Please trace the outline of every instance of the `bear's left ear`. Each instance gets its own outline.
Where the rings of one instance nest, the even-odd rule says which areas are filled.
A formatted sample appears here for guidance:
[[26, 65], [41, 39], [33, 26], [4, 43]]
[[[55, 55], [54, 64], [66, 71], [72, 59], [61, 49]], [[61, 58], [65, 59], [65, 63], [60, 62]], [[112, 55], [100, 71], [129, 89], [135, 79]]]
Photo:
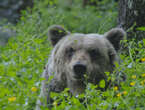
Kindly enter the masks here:
[[114, 47], [117, 52], [120, 48], [121, 47], [120, 42], [122, 40], [125, 38], [126, 34], [124, 30], [120, 28], [115, 28], [113, 29], [112, 29], [108, 32], [104, 34], [104, 37], [108, 39]]
[[65, 36], [71, 33], [67, 31], [62, 27], [58, 25], [53, 25], [49, 27], [48, 34], [49, 40], [50, 40], [52, 45], [55, 46], [59, 40], [63, 38]]

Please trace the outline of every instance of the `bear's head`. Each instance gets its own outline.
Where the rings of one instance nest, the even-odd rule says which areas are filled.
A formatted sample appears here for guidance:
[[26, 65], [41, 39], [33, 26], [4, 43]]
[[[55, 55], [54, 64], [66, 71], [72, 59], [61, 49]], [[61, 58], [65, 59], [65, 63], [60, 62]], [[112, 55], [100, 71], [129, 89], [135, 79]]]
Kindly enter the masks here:
[[52, 60], [53, 73], [54, 72], [56, 77], [58, 77], [58, 80], [62, 80], [66, 81], [67, 87], [72, 88], [77, 85], [77, 86], [83, 84], [85, 79], [87, 79], [87, 81], [91, 83], [96, 84], [101, 80], [106, 78], [105, 72], [112, 72], [114, 69], [114, 63], [118, 61], [118, 57], [117, 52], [120, 48], [120, 40], [124, 39], [125, 33], [121, 28], [115, 28], [106, 33], [102, 35], [96, 34], [90, 34], [74, 33], [70, 33], [60, 26], [56, 25], [54, 25], [49, 28], [49, 38], [53, 47], [54, 47], [51, 56], [53, 57]]

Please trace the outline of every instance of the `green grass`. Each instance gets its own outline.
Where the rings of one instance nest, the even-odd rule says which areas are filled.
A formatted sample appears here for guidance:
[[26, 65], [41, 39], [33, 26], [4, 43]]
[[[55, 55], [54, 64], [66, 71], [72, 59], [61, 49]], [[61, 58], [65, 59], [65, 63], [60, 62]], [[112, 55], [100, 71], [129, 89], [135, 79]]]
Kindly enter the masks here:
[[[117, 12], [116, 4], [112, 2], [110, 3], [106, 0], [106, 2], [101, 2], [101, 7], [108, 8], [104, 11], [100, 11], [88, 6], [85, 9], [80, 7], [80, 1], [78, 0], [73, 4], [71, 10], [64, 4], [60, 4], [55, 0], [55, 7], [50, 5], [48, 9], [48, 4], [47, 0], [41, 1], [35, 1], [36, 3], [32, 10], [28, 9], [28, 11], [23, 11], [21, 19], [15, 27], [12, 27], [17, 33], [16, 37], [11, 38], [8, 43], [5, 47], [0, 47], [0, 110], [33, 110], [40, 91], [40, 82], [44, 79], [40, 78], [52, 47], [47, 39], [47, 35], [48, 27], [53, 24], [58, 24], [63, 26], [72, 32], [93, 33], [103, 33], [116, 26]], [[52, 97], [57, 100], [54, 101], [52, 110], [97, 110], [112, 110], [113, 108], [117, 108], [117, 110], [144, 110], [145, 108], [145, 71], [145, 62], [140, 62], [141, 58], [145, 58], [145, 39], [140, 42], [136, 43], [134, 41], [124, 42], [129, 48], [129, 55], [119, 54], [123, 62], [119, 67], [127, 76], [127, 80], [121, 83], [121, 89], [110, 88], [103, 92], [95, 89], [98, 86], [90, 84], [89, 83], [85, 94], [82, 94], [76, 97], [72, 96], [72, 97], [68, 94], [67, 89], [60, 94], [53, 93]], [[61, 100], [63, 102], [59, 105], [56, 104]], [[127, 68], [129, 64], [132, 64], [131, 68]], [[80, 102], [83, 97], [84, 101]], [[131, 87], [130, 83], [134, 84]], [[52, 1], [51, 4], [54, 4]], [[47, 108], [44, 109], [47, 110]]]

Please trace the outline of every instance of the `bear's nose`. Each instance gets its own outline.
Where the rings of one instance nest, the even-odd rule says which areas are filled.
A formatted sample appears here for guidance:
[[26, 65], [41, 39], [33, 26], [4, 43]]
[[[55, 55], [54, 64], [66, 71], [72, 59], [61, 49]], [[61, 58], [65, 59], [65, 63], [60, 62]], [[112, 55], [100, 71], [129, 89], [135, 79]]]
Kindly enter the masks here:
[[77, 76], [77, 77], [81, 77], [85, 74], [86, 70], [86, 65], [80, 63], [76, 63], [73, 68], [75, 73]]

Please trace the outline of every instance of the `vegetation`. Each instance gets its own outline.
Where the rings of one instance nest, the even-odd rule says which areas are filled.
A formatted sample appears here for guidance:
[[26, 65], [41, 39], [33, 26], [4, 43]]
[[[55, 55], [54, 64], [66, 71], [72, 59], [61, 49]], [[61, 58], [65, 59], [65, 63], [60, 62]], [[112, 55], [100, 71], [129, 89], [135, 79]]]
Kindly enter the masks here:
[[[118, 14], [116, 2], [108, 2], [109, 0], [98, 1], [98, 7], [101, 8], [96, 8], [93, 6], [88, 6], [84, 8], [81, 5], [81, 0], [75, 0], [73, 4], [69, 4], [64, 0], [57, 0], [36, 0], [33, 9], [27, 9], [27, 11], [22, 11], [22, 16], [19, 22], [16, 26], [8, 27], [14, 29], [17, 33], [16, 37], [11, 38], [8, 43], [5, 47], [0, 47], [0, 110], [33, 110], [35, 106], [40, 90], [40, 82], [45, 79], [41, 79], [41, 74], [49, 56], [51, 49], [50, 43], [47, 39], [47, 35], [48, 27], [53, 24], [58, 24], [63, 26], [69, 30], [73, 32], [92, 33], [99, 33], [101, 34], [116, 26], [117, 12]], [[55, 93], [52, 93], [51, 96], [55, 100], [52, 106], [53, 106], [52, 110], [111, 110], [115, 109], [120, 110], [143, 110], [145, 107], [145, 47], [145, 39], [137, 43], [133, 41], [124, 41], [125, 46], [129, 48], [129, 54], [120, 54], [122, 61], [121, 66], [117, 65], [117, 69], [123, 71], [127, 76], [127, 80], [121, 83], [121, 87], [113, 86], [115, 87], [110, 88], [105, 91], [102, 91], [95, 89], [99, 86], [103, 88], [105, 84], [103, 82], [98, 85], [87, 84], [86, 93], [76, 96], [70, 96], [67, 89], [63, 92], [59, 94]], [[114, 81], [114, 77], [108, 74], [108, 78]], [[45, 107], [46, 108], [42, 108], [46, 110], [49, 108]], [[83, 102], [79, 100], [84, 99]], [[61, 100], [61, 104], [58, 104], [60, 101]]]

